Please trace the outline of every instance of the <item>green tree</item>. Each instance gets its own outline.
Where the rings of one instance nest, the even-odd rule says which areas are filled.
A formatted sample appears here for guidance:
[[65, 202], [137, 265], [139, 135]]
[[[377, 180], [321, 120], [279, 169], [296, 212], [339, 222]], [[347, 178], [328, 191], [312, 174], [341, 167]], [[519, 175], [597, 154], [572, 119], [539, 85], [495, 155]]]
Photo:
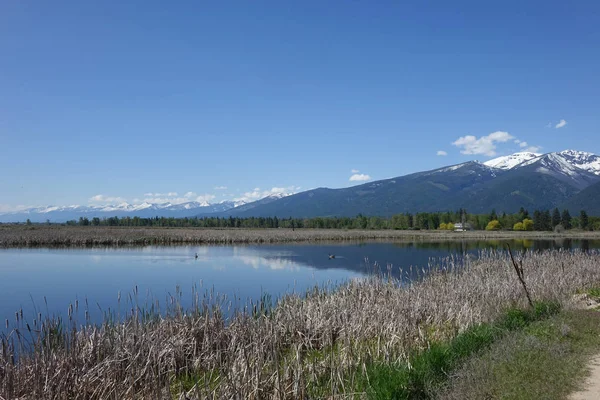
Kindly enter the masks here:
[[539, 231], [543, 230], [543, 221], [542, 214], [539, 210], [535, 210], [533, 216], [533, 221], [534, 223], [533, 228], [535, 231]]
[[381, 229], [383, 224], [382, 219], [379, 217], [371, 217], [369, 218], [368, 227], [370, 229]]
[[391, 221], [391, 225], [392, 229], [401, 230], [408, 229], [408, 219], [405, 215], [401, 214], [395, 214], [397, 215], [393, 215]]
[[552, 215], [551, 219], [552, 225], [553, 228], [560, 224], [561, 222], [561, 215], [559, 210], [557, 209], [559, 208], [555, 208]]
[[582, 210], [581, 209], [580, 216], [580, 228], [584, 230], [587, 230], [589, 226], [589, 219], [587, 214], [586, 211]]
[[552, 218], [549, 210], [544, 210], [546, 211], [541, 212], [540, 216], [541, 220], [540, 225], [540, 230], [548, 231], [552, 231], [553, 230], [552, 223]]
[[521, 207], [518, 214], [518, 219], [522, 221], [523, 220], [526, 218], [529, 218], [529, 214], [527, 210], [522, 207]]
[[26, 221], [26, 225], [30, 226], [31, 224], [32, 226], [32, 223], [30, 219], [27, 219]]
[[571, 219], [572, 219], [568, 210], [566, 209], [564, 209], [561, 216], [561, 223], [565, 229], [571, 229], [572, 227]]
[[522, 222], [519, 222], [515, 224], [514, 223], [513, 230], [517, 231], [521, 231], [525, 230]]

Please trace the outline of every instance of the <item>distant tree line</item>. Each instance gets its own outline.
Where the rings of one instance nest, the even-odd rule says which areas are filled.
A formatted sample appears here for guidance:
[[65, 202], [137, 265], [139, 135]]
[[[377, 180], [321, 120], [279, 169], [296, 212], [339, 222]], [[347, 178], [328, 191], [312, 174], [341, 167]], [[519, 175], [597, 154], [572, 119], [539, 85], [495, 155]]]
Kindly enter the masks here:
[[600, 217], [590, 217], [584, 209], [576, 216], [571, 216], [568, 210], [535, 210], [531, 215], [527, 209], [521, 208], [519, 212], [511, 214], [497, 214], [494, 209], [488, 214], [472, 214], [461, 208], [455, 212], [411, 213], [396, 214], [388, 218], [359, 215], [352, 217], [282, 218], [272, 217], [250, 217], [246, 218], [232, 217], [194, 217], [190, 218], [156, 217], [151, 218], [131, 217], [88, 218], [84, 217], [66, 222], [69, 226], [116, 226], [139, 227], [186, 227], [209, 228], [274, 228], [297, 229], [383, 229], [410, 230], [453, 230], [458, 223], [475, 230], [555, 231], [575, 229], [600, 231]]

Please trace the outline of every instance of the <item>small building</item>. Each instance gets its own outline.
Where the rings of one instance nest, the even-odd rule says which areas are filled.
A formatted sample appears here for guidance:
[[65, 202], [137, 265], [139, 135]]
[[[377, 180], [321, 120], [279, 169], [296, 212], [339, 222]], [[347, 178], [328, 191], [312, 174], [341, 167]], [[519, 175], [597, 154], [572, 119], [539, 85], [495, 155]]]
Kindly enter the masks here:
[[454, 231], [456, 232], [460, 232], [472, 230], [472, 228], [471, 224], [467, 223], [455, 223], [454, 226]]

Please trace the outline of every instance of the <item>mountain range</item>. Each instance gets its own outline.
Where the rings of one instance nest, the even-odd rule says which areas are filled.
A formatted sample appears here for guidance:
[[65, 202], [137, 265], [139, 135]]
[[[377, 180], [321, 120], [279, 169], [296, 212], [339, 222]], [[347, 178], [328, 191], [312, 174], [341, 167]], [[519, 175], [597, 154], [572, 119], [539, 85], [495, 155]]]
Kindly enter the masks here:
[[389, 179], [381, 180], [347, 188], [337, 189], [319, 188], [299, 193], [246, 210], [232, 208], [224, 214], [242, 217], [256, 216], [301, 217], [330, 216], [354, 216], [358, 214], [386, 216], [404, 212], [430, 212], [463, 209], [473, 213], [487, 213], [494, 209], [498, 212], [516, 212], [522, 207], [532, 210], [539, 209], [568, 208], [575, 213], [584, 208], [593, 214], [596, 204], [593, 200], [595, 193], [600, 193], [600, 157], [591, 153], [569, 150], [559, 152], [543, 154], [525, 152], [497, 158], [483, 163], [473, 161]]
[[406, 212], [428, 212], [452, 210], [463, 208], [472, 213], [486, 213], [494, 209], [498, 212], [516, 212], [522, 207], [532, 210], [537, 209], [566, 208], [574, 212], [584, 209], [592, 215], [600, 215], [600, 205], [596, 199], [600, 198], [600, 156], [582, 151], [567, 150], [543, 154], [523, 152], [496, 158], [483, 163], [472, 161], [436, 169], [339, 189], [319, 188], [289, 195], [285, 194], [274, 195], [249, 203], [244, 202], [224, 201], [216, 204], [191, 202], [180, 204], [156, 204], [144, 203], [137, 205], [123, 204], [103, 206], [78, 206], [33, 208], [16, 212], [0, 214], [0, 222], [16, 222], [28, 219], [34, 222], [52, 221], [59, 222], [80, 218], [123, 216], [156, 217], [228, 216], [245, 217], [257, 216], [300, 217], [372, 215], [385, 216]]
[[224, 212], [232, 208], [245, 204], [244, 202], [225, 201], [220, 203], [214, 204], [195, 202], [188, 202], [180, 204], [163, 203], [155, 204], [145, 202], [137, 205], [122, 203], [114, 205], [90, 206], [81, 206], [77, 205], [67, 206], [52, 206], [31, 208], [14, 212], [0, 214], [0, 221], [5, 222], [19, 222], [29, 219], [33, 222], [44, 222], [47, 220], [54, 222], [62, 222], [83, 217], [89, 218], [98, 217], [124, 217], [128, 216], [151, 217], [159, 216], [172, 217], [188, 217], [200, 214], [211, 214], [220, 212]]

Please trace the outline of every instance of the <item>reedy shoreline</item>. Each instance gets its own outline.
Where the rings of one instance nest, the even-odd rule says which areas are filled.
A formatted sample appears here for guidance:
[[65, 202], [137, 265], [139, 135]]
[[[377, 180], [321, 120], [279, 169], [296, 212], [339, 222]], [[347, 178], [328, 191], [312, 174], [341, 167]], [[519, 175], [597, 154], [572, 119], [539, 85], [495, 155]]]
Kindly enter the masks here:
[[137, 227], [48, 226], [42, 225], [29, 226], [21, 225], [0, 225], [0, 247], [51, 246], [110, 246], [197, 244], [232, 244], [349, 241], [383, 240], [392, 241], [435, 241], [458, 240], [513, 239], [558, 239], [562, 238], [581, 239], [600, 239], [600, 232], [593, 232], [572, 230], [561, 233], [545, 232], [481, 231], [455, 232], [450, 231], [386, 230], [288, 229], [256, 229], [234, 228], [217, 229], [209, 228], [159, 228]]
[[[304, 295], [286, 296], [272, 309], [267, 302], [247, 305], [229, 320], [223, 319], [224, 309], [211, 294], [194, 293], [195, 304], [188, 312], [181, 309], [177, 295], [169, 300], [167, 316], [145, 312], [136, 305], [136, 293], [128, 297], [129, 317], [121, 324], [109, 318], [100, 326], [79, 326], [66, 320], [61, 326], [56, 319], [37, 317], [35, 322], [17, 314], [10, 333], [1, 339], [0, 360], [0, 395], [6, 398], [91, 399], [173, 398], [185, 391], [190, 398], [294, 399], [341, 395], [345, 398], [361, 398], [364, 394], [355, 392], [355, 382], [364, 381], [367, 367], [374, 364], [397, 365], [409, 362], [411, 354], [432, 344], [452, 339], [459, 333], [478, 324], [493, 321], [511, 307], [528, 307], [523, 291], [505, 252], [482, 252], [479, 258], [468, 258], [463, 266], [452, 258], [441, 260], [438, 271], [409, 286], [401, 287], [396, 279], [384, 277], [350, 281], [333, 290], [315, 288]], [[600, 252], [547, 251], [526, 253], [523, 263], [528, 288], [536, 301], [558, 302], [564, 307], [570, 306], [574, 291], [600, 284]]]

